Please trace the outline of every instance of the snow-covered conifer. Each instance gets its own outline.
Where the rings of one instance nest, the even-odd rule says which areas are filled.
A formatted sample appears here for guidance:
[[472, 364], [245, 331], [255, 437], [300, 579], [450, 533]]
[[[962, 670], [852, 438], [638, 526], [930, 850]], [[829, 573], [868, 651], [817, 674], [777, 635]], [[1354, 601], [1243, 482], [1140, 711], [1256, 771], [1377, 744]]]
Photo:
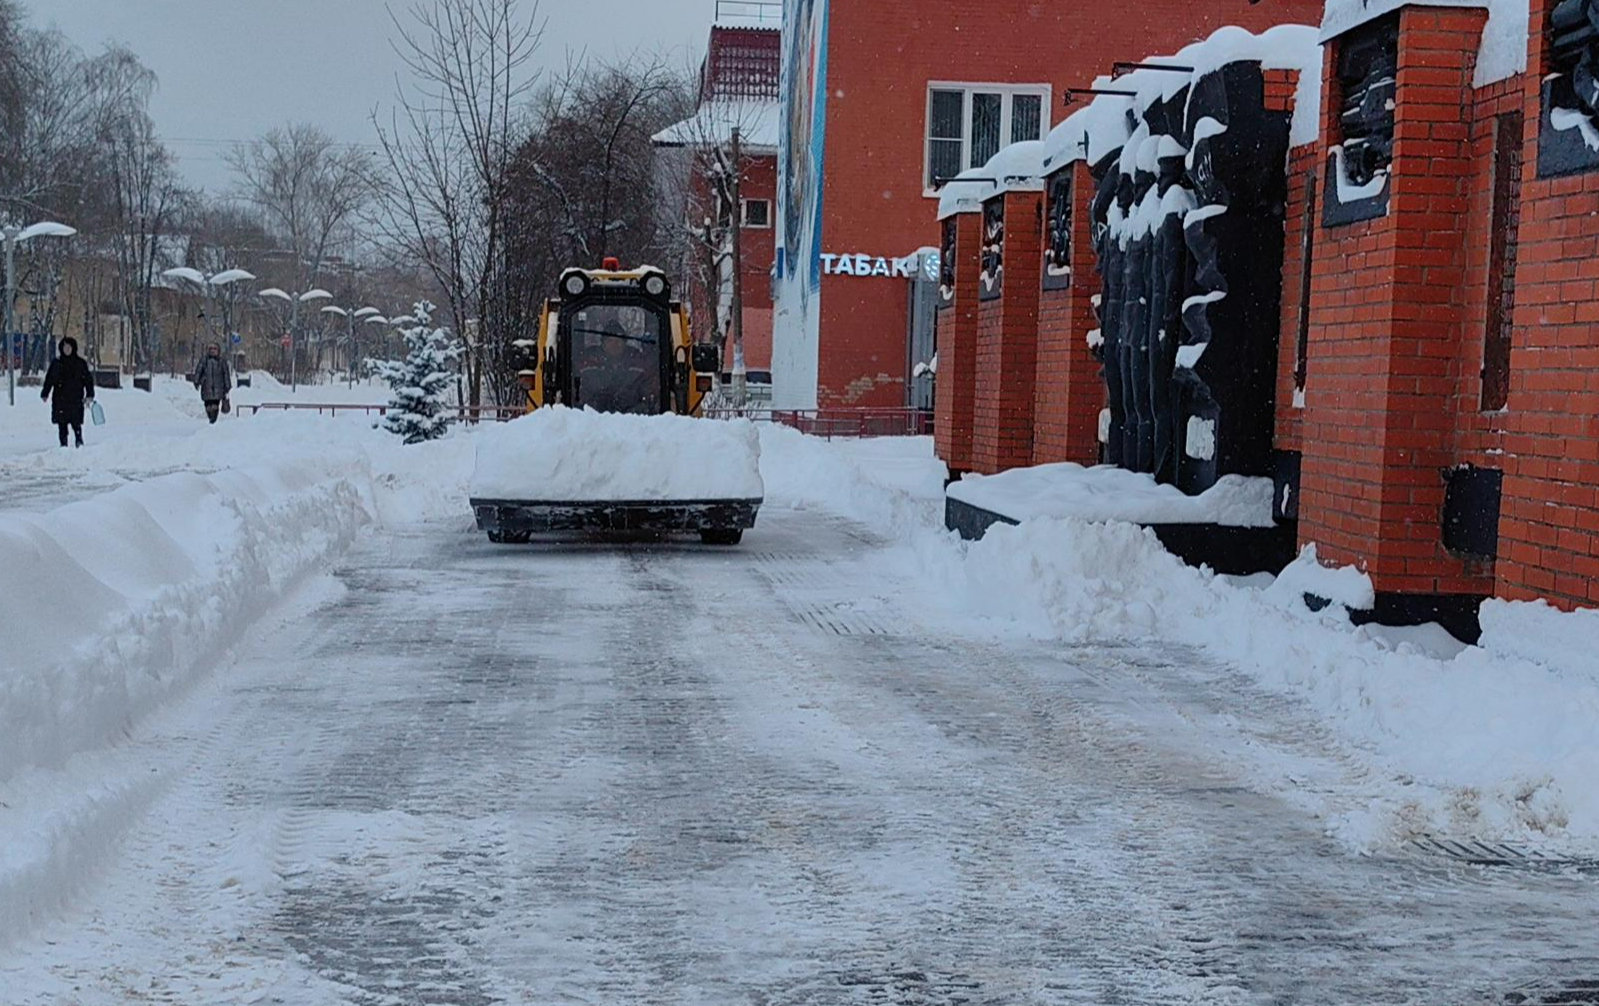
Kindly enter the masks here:
[[384, 425], [389, 431], [403, 437], [406, 445], [437, 439], [445, 433], [449, 420], [445, 398], [451, 378], [450, 366], [460, 353], [460, 347], [452, 345], [447, 329], [430, 324], [434, 305], [427, 301], [419, 301], [414, 305], [413, 316], [415, 324], [401, 332], [409, 350], [404, 361], [376, 361], [373, 369], [390, 387], [392, 394]]

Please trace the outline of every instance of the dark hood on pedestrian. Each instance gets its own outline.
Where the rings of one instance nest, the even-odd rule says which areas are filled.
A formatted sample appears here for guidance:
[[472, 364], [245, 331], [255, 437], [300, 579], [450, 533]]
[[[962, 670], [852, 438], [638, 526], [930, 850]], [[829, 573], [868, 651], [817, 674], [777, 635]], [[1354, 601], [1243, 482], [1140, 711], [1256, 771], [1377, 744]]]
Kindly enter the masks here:
[[58, 350], [62, 355], [66, 355], [67, 348], [70, 348], [73, 355], [78, 355], [78, 343], [73, 337], [65, 337], [60, 342], [58, 346]]

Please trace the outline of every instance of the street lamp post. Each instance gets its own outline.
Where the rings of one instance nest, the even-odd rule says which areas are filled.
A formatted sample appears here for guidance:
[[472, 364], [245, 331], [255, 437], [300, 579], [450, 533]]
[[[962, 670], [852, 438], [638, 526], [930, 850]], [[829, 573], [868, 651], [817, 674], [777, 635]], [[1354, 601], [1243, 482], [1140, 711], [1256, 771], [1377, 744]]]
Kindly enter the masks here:
[[350, 358], [349, 363], [349, 387], [353, 388], [358, 358], [358, 349], [359, 343], [357, 335], [356, 323], [359, 319], [369, 321], [373, 318], [381, 318], [381, 313], [377, 307], [367, 306], [353, 311], [349, 317]]
[[259, 292], [259, 296], [277, 298], [290, 303], [291, 307], [288, 330], [290, 362], [291, 392], [297, 391], [297, 358], [296, 331], [300, 304], [314, 301], [332, 299], [333, 295], [324, 289], [316, 288], [300, 294], [292, 294], [277, 288], [269, 288]]
[[12, 345], [13, 303], [15, 294], [14, 255], [16, 245], [40, 236], [68, 237], [77, 233], [75, 228], [55, 222], [40, 222], [27, 227], [8, 226], [0, 229], [0, 233], [4, 246], [4, 294], [3, 327], [0, 332], [4, 342], [8, 382], [8, 404], [14, 407], [16, 386], [15, 359]]
[[[208, 275], [189, 267], [176, 267], [164, 271], [162, 275], [167, 278], [185, 280], [199, 287], [207, 301], [216, 300], [222, 307], [223, 338], [228, 339], [231, 352], [231, 312], [228, 300], [219, 290], [239, 281], [256, 279], [255, 275], [245, 270], [234, 268]], [[214, 317], [206, 317], [207, 327], [214, 337]]]

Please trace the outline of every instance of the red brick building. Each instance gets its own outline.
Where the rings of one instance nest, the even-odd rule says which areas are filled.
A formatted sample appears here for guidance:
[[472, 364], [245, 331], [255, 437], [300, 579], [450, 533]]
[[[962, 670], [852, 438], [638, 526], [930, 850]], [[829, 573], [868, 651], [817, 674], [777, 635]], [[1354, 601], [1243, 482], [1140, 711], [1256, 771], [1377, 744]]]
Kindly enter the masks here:
[[784, 7], [784, 119], [778, 183], [774, 392], [779, 405], [905, 405], [914, 363], [907, 349], [912, 270], [892, 260], [940, 241], [932, 211], [944, 178], [979, 164], [1012, 140], [1039, 139], [1059, 120], [1067, 88], [1085, 86], [1125, 54], [1173, 50], [1227, 23], [1259, 27], [1319, 15], [1319, 0], [1209, 0], [1148, 0], [1125, 6], [1004, 0], [979, 5], [940, 0], [911, 5], [889, 5], [858, 0], [786, 0]]
[[[736, 365], [732, 318], [732, 240], [737, 222], [742, 279], [743, 363], [756, 398], [769, 395], [772, 336], [771, 283], [779, 97], [780, 37], [775, 5], [751, 4], [732, 5], [741, 13], [771, 8], [771, 19], [745, 16], [720, 19], [712, 26], [701, 71], [696, 115], [655, 135], [656, 146], [683, 150], [685, 159], [679, 166], [687, 188], [685, 227], [691, 236], [681, 272], [684, 298], [689, 305], [699, 339], [722, 343], [725, 375]], [[736, 210], [730, 184], [734, 131], [738, 132], [738, 205]]]
[[[945, 203], [946, 284], [952, 295], [942, 319], [937, 449], [956, 469], [990, 471], [1010, 465], [1105, 459], [1196, 491], [1184, 481], [1196, 467], [1274, 477], [1277, 515], [1326, 561], [1362, 568], [1378, 592], [1373, 618], [1397, 623], [1438, 617], [1459, 626], [1482, 597], [1544, 598], [1564, 607], [1599, 604], [1599, 107], [1573, 82], [1599, 65], [1597, 2], [1331, 0], [1319, 31], [1319, 103], [1280, 69], [1261, 73], [1263, 109], [1291, 108], [1296, 123], [1282, 188], [1280, 276], [1250, 302], [1274, 307], [1270, 345], [1226, 346], [1228, 326], [1207, 329], [1204, 314], [1239, 298], [1237, 287], [1208, 302], [1203, 278], [1185, 279], [1184, 344], [1163, 371], [1179, 390], [1221, 378], [1203, 373], [1210, 359], [1241, 371], [1270, 366], [1270, 447], [1265, 470], [1250, 449], [1229, 457], [1220, 445], [1242, 437], [1204, 402], [1183, 401], [1177, 410], [1216, 458], [1197, 462], [1180, 435], [1173, 474], [1129, 447], [1118, 455], [1117, 429], [1132, 443], [1136, 408], [1111, 417], [1117, 372], [1100, 333], [1127, 302], [1087, 248], [1106, 230], [1125, 225], [1103, 179], [1113, 169], [1090, 155], [1044, 165], [1043, 233], [1005, 234], [1004, 263], [1012, 266], [1011, 240], [1042, 242], [1041, 264], [1026, 263], [1038, 318], [1030, 333], [1004, 328], [1012, 359], [1035, 361], [1031, 396], [983, 385], [982, 216], [1010, 220], [1016, 193], [988, 191]], [[1184, 217], [1189, 254], [1204, 274], [1206, 231], [1237, 212], [1201, 206]], [[1200, 157], [1240, 157], [1203, 151], [1226, 133], [1188, 120], [1179, 134]], [[1050, 289], [1049, 268], [1064, 252], [1067, 282]], [[1160, 102], [1136, 99], [1145, 126], [1159, 119]], [[1123, 99], [1107, 94], [1094, 107], [1113, 108]], [[1005, 277], [1003, 298], [1019, 277]]]

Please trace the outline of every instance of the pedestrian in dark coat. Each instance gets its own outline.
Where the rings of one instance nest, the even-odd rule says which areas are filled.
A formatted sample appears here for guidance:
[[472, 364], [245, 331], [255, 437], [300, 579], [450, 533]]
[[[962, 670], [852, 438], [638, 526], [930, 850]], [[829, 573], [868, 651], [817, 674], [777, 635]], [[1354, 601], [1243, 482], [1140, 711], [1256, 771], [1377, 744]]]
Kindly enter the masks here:
[[82, 429], [86, 401], [93, 399], [95, 387], [92, 373], [86, 361], [79, 355], [77, 341], [70, 337], [62, 339], [58, 347], [59, 355], [48, 367], [40, 398], [52, 401], [52, 420], [58, 427], [60, 445], [67, 448], [69, 426], [74, 434], [76, 446], [81, 448], [84, 442]]
[[219, 344], [208, 345], [206, 353], [197, 364], [191, 380], [199, 391], [210, 423], [215, 423], [228, 398], [232, 386], [231, 377], [227, 364], [221, 357]]

